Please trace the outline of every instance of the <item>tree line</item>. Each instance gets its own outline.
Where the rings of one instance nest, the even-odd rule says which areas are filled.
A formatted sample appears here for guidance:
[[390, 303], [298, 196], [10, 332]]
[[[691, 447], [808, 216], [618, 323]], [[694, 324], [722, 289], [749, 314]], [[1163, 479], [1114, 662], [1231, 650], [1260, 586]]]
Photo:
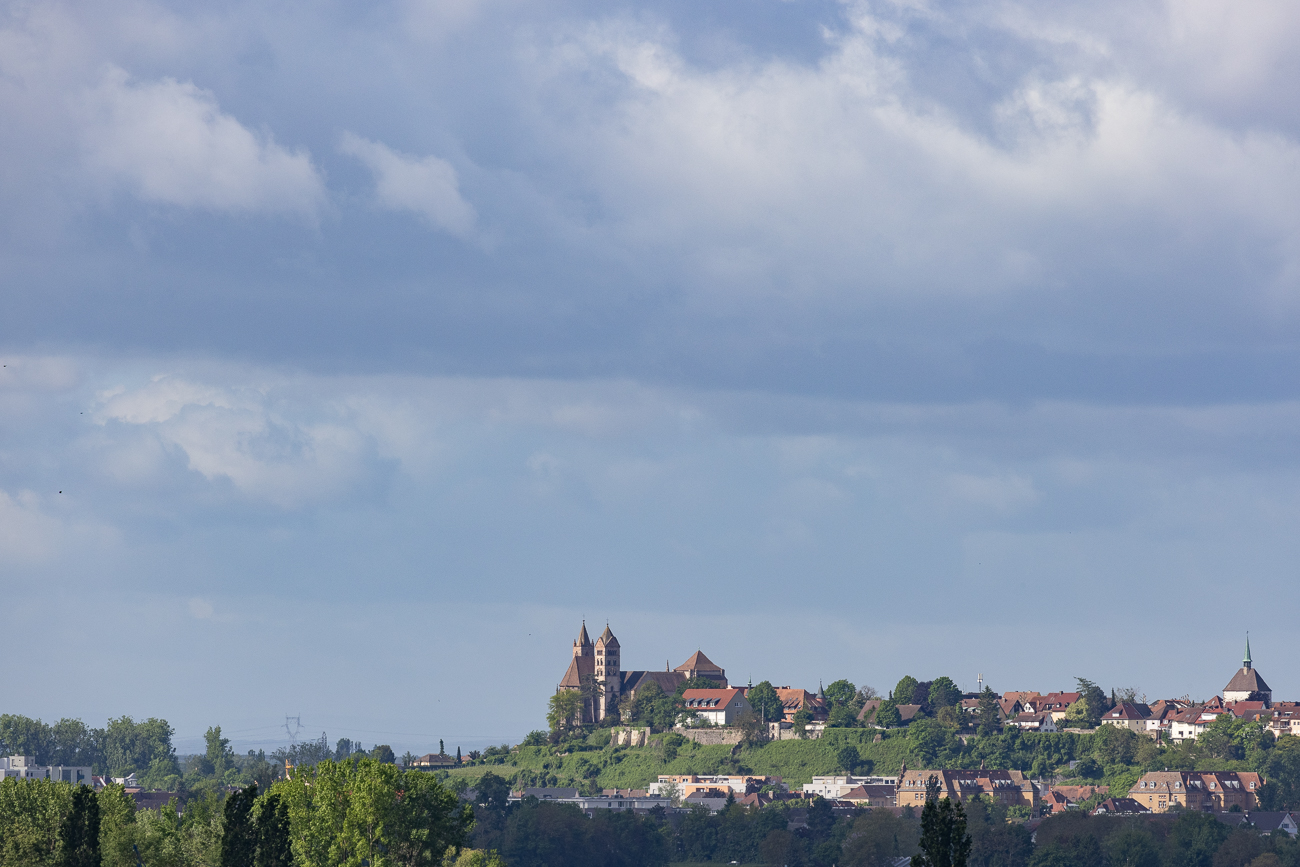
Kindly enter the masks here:
[[139, 810], [120, 785], [98, 791], [58, 781], [8, 779], [0, 783], [0, 867], [255, 867], [330, 867], [368, 864], [372, 867], [410, 867], [440, 864], [448, 850], [464, 846], [474, 821], [473, 809], [430, 774], [366, 758], [346, 762], [322, 761], [310, 771], [276, 782], [264, 791], [255, 783], [229, 794], [212, 790], [189, 800], [183, 807], [174, 799], [167, 807]]

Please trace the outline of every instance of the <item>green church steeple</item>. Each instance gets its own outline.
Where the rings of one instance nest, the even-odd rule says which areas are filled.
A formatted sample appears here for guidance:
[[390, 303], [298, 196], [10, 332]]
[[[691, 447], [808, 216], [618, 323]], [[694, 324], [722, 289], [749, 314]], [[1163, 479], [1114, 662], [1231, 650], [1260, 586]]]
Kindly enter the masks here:
[[1249, 642], [1249, 635], [1247, 634], [1245, 655], [1243, 663], [1243, 668], [1249, 669], [1252, 667], [1252, 663]]

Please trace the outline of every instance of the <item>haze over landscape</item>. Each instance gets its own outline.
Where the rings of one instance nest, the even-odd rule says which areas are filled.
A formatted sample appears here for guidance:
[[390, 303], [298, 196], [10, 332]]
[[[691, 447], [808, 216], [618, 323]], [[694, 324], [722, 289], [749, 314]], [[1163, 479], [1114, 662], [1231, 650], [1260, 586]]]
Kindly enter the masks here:
[[370, 4], [75, 2], [0, 5], [0, 586], [6, 603], [4, 712], [44, 718], [166, 717], [181, 753], [202, 750], [204, 729], [219, 723], [237, 751], [283, 744], [286, 713], [305, 729], [416, 752], [516, 742], [544, 720], [580, 622], [616, 629], [627, 669], [656, 669], [701, 649], [733, 679], [809, 688], [843, 677], [885, 691], [904, 675], [1043, 692], [1073, 688], [1075, 676], [1162, 696], [1212, 696], [1239, 662], [1245, 632], [1277, 695], [1300, 695], [1300, 673], [1287, 666], [1300, 596], [1300, 377], [1300, 6], [1223, 2], [553, 2], [395, 0]]

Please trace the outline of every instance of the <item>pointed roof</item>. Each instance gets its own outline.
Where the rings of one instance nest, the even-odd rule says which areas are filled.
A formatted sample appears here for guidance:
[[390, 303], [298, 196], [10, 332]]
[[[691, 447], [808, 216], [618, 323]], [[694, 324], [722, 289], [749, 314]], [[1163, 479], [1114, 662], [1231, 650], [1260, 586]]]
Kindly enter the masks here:
[[603, 632], [597, 642], [606, 647], [620, 647], [619, 643], [607, 624]]
[[722, 669], [707, 658], [701, 651], [697, 650], [693, 655], [681, 665], [674, 669], [676, 671], [722, 671]]
[[586, 656], [584, 657], [573, 657], [564, 677], [558, 685], [562, 688], [578, 688], [582, 686], [582, 679], [589, 675], [594, 675], [595, 667], [594, 657]]
[[1252, 663], [1249, 642], [1249, 637], [1247, 632], [1245, 655], [1243, 662], [1243, 666], [1246, 668], [1252, 668]]
[[582, 647], [591, 646], [592, 643], [585, 627], [585, 621], [584, 619], [580, 632], [577, 642], [576, 641], [577, 646]]
[[1267, 693], [1271, 694], [1271, 690], [1256, 670], [1250, 667], [1242, 667], [1233, 677], [1224, 689], [1224, 693], [1234, 692]]

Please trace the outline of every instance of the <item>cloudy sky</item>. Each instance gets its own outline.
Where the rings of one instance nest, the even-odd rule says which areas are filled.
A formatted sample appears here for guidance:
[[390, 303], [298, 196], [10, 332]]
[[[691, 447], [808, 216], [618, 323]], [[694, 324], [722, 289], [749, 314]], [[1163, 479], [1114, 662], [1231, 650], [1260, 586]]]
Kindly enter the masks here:
[[580, 622], [615, 628], [629, 668], [675, 665], [700, 647], [733, 677], [809, 687], [843, 677], [885, 690], [903, 674], [1046, 692], [1083, 677], [1160, 696], [1215, 694], [1233, 673], [1249, 628], [1257, 665], [1281, 697], [1300, 697], [1300, 674], [1283, 665], [1299, 637], [1300, 482], [1300, 7], [1283, 1], [675, 0], [658, 1], [381, 0], [373, 3], [11, 2], [0, 3], [0, 583], [4, 607], [2, 711], [44, 717], [165, 716], [184, 751], [219, 723], [241, 749], [282, 744], [285, 715], [301, 716], [303, 735], [347, 736], [416, 751], [510, 741], [539, 726]]

